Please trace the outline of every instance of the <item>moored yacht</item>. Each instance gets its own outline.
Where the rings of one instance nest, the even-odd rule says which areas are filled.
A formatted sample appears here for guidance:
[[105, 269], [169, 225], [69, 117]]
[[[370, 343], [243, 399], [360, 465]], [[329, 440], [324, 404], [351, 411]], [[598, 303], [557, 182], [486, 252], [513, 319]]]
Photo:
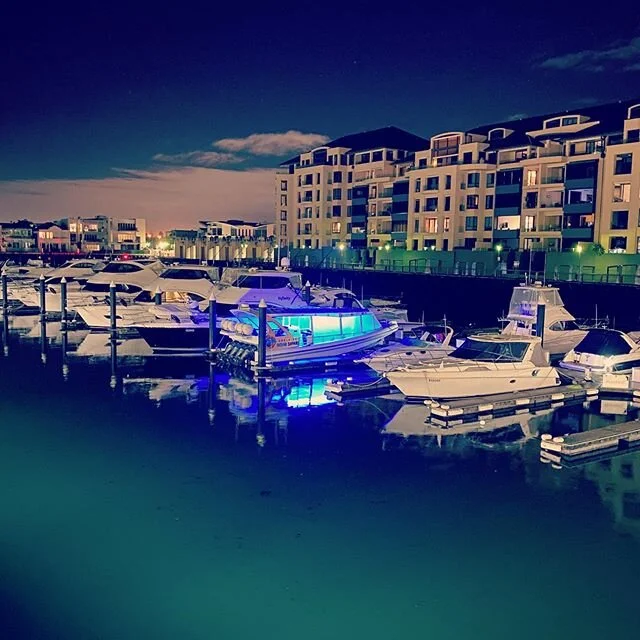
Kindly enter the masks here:
[[382, 374], [397, 368], [411, 364], [417, 364], [423, 362], [435, 362], [441, 360], [453, 351], [454, 347], [451, 343], [454, 332], [448, 324], [444, 323], [440, 325], [427, 325], [419, 338], [404, 338], [379, 347], [370, 354], [358, 361], [366, 365], [377, 372]]
[[547, 356], [542, 349], [539, 338], [528, 336], [475, 335], [466, 339], [464, 343], [439, 363], [422, 363], [418, 365], [401, 367], [384, 374], [405, 396], [419, 398], [460, 398], [530, 390], [556, 386], [560, 384], [560, 378], [556, 370], [548, 364]]
[[543, 342], [544, 348], [549, 354], [552, 361], [556, 361], [573, 348], [586, 335], [586, 331], [580, 328], [575, 321], [574, 316], [569, 313], [565, 307], [557, 287], [544, 286], [540, 283], [535, 283], [531, 285], [522, 285], [514, 287], [509, 306], [509, 311], [505, 319], [507, 323], [500, 333], [504, 335], [523, 336], [540, 335], [536, 324], [539, 305], [545, 304], [544, 338]]
[[[198, 310], [198, 304], [208, 305], [209, 297], [214, 287], [214, 283], [217, 276], [217, 269], [205, 266], [191, 265], [176, 265], [167, 268], [154, 280], [144, 287], [128, 304], [119, 306], [117, 319], [118, 327], [125, 328], [139, 323], [150, 322], [155, 317], [165, 318], [174, 313], [188, 314]], [[93, 329], [107, 329], [110, 325], [110, 314], [108, 305], [104, 303], [77, 307], [76, 310], [86, 325]], [[156, 291], [160, 292], [161, 302], [160, 306], [154, 304]]]
[[616, 373], [621, 374], [630, 372], [634, 367], [640, 367], [640, 345], [629, 335], [617, 330], [596, 328], [598, 329], [591, 329], [581, 341], [564, 357], [559, 366], [565, 371], [584, 375], [593, 373], [597, 374]]
[[[80, 279], [70, 283], [67, 288], [67, 309], [72, 312], [80, 306], [103, 303], [109, 292], [111, 282], [115, 284], [117, 294], [119, 298], [133, 298], [158, 277], [164, 267], [160, 261], [148, 260], [123, 260], [110, 262], [101, 270], [87, 278], [85, 283]], [[54, 313], [60, 313], [61, 309], [60, 281], [56, 275], [54, 283], [46, 283], [45, 303], [47, 312]], [[35, 309], [39, 307], [39, 284], [26, 289], [15, 295], [24, 305]]]

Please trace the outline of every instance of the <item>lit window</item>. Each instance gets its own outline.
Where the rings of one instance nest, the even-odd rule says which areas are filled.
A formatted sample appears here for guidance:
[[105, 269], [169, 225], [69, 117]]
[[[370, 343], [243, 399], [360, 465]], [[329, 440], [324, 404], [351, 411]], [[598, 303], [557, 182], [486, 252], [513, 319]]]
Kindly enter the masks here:
[[613, 202], [630, 202], [631, 187], [631, 183], [615, 183], [613, 190]]

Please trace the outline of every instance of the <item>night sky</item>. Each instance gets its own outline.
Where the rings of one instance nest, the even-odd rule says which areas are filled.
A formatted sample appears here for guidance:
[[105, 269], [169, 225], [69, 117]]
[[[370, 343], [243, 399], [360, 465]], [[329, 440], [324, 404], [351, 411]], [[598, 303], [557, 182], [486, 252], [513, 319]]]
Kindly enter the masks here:
[[[600, 12], [578, 8], [571, 3], [477, 3], [472, 6], [388, 3], [383, 10], [372, 3], [279, 3], [208, 5], [181, 3], [130, 6], [105, 3], [71, 9], [52, 3], [42, 6], [25, 3], [5, 10], [0, 28], [0, 221], [27, 215], [38, 219], [69, 212], [148, 215], [155, 226], [173, 226], [203, 217], [220, 218], [240, 215], [254, 220], [271, 216], [274, 184], [269, 170], [290, 154], [332, 137], [393, 124], [423, 136], [510, 118], [632, 97], [640, 82], [640, 18], [631, 3], [612, 0]], [[253, 134], [281, 134], [292, 131], [304, 134], [249, 138]]]

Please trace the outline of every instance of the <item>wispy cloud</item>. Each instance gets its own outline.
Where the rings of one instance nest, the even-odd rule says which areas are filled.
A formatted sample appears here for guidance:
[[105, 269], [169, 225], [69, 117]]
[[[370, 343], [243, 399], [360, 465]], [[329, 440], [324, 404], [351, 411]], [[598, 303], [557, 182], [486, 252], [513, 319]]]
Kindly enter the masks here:
[[537, 64], [542, 68], [556, 70], [574, 70], [594, 72], [601, 72], [606, 70], [629, 71], [640, 71], [640, 37], [636, 37], [626, 41], [611, 43], [606, 47], [599, 49], [586, 49], [548, 58]]
[[516, 113], [508, 116], [506, 120], [511, 121], [521, 120], [528, 117], [528, 114], [524, 113]]
[[244, 161], [244, 158], [232, 153], [219, 152], [215, 151], [193, 151], [174, 154], [167, 154], [159, 153], [153, 156], [153, 160], [161, 162], [185, 166], [208, 167], [215, 167], [230, 164], [236, 164]]
[[241, 218], [254, 221], [273, 218], [273, 171], [264, 169], [236, 170], [226, 169], [162, 167], [151, 170], [120, 170], [116, 176], [103, 179], [10, 181], [0, 182], [0, 214], [4, 220], [26, 218], [39, 221], [56, 219], [68, 216], [101, 214], [126, 217], [133, 216], [146, 217], [151, 229], [194, 228], [201, 219]]
[[314, 148], [327, 142], [329, 138], [325, 135], [314, 133], [305, 133], [295, 130], [290, 130], [283, 133], [255, 133], [243, 138], [227, 138], [218, 140], [213, 143], [213, 147], [230, 152], [243, 152], [260, 156], [280, 156]]

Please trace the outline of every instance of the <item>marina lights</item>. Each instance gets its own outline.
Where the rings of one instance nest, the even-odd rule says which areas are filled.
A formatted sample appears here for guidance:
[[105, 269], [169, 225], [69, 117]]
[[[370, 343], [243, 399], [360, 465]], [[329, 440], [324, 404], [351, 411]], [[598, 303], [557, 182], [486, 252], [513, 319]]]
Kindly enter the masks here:
[[497, 254], [497, 259], [499, 263], [501, 258], [500, 255], [503, 248], [501, 244], [496, 244], [498, 245], [495, 245], [494, 249]]
[[343, 244], [342, 242], [338, 244], [338, 248], [341, 252], [345, 250], [346, 247], [344, 243]]
[[578, 243], [574, 249], [574, 251], [578, 253], [579, 255], [582, 253], [583, 249], [582, 245]]
[[387, 251], [389, 251], [391, 247], [390, 248], [390, 244], [386, 243], [388, 244], [385, 244], [384, 249]]

